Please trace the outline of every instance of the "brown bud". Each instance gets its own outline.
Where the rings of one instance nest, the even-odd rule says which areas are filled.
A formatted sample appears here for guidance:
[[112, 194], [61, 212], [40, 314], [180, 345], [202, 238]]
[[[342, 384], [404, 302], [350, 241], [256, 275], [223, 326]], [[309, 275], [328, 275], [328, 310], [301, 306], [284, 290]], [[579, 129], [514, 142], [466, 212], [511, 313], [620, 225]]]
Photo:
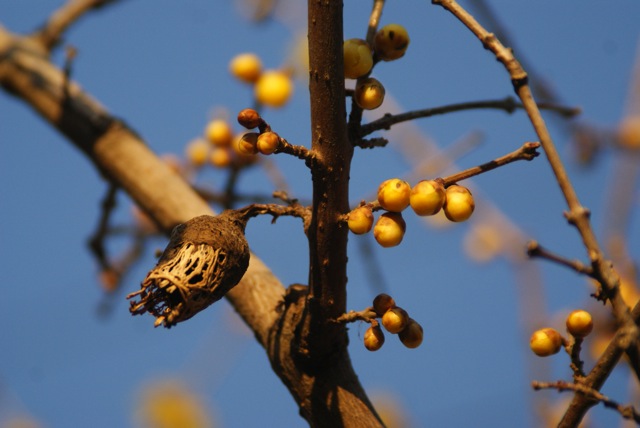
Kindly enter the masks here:
[[261, 117], [257, 111], [250, 108], [248, 108], [241, 111], [238, 115], [237, 119], [239, 124], [248, 129], [252, 129], [258, 127], [263, 121]]

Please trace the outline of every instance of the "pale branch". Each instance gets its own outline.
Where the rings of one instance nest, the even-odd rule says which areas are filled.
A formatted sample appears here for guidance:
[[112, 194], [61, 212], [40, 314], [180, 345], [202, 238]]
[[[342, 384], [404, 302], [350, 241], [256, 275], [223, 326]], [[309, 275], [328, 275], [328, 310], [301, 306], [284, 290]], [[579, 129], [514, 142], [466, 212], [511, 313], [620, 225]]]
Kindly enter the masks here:
[[[611, 302], [612, 311], [618, 326], [617, 336], [622, 335], [616, 343], [620, 347], [620, 354], [632, 346], [631, 354], [640, 355], [639, 329], [619, 291], [620, 279], [611, 262], [605, 258], [590, 223], [588, 210], [582, 206], [565, 169], [528, 84], [528, 75], [514, 56], [512, 50], [503, 46], [494, 34], [490, 33], [454, 0], [432, 0], [433, 4], [440, 5], [455, 16], [459, 20], [481, 41], [485, 49], [491, 51], [508, 72], [514, 89], [520, 100], [539, 139], [558, 184], [569, 208], [567, 217], [579, 232], [588, 255], [603, 297]], [[586, 400], [573, 400], [560, 424], [561, 427], [576, 426], [592, 404]], [[589, 375], [586, 379], [586, 385], [595, 389], [599, 388], [608, 376], [603, 370], [601, 375], [594, 375], [598, 382]]]
[[478, 166], [473, 167], [449, 176], [442, 179], [444, 183], [445, 187], [447, 187], [458, 182], [487, 172], [510, 163], [522, 160], [531, 161], [540, 154], [536, 151], [540, 147], [540, 143], [536, 142], [526, 142], [518, 149], [508, 154]]
[[593, 278], [594, 274], [592, 267], [584, 264], [577, 260], [570, 260], [564, 257], [554, 253], [541, 246], [538, 242], [533, 240], [527, 243], [527, 255], [530, 257], [536, 257], [544, 259], [569, 268], [579, 273]]
[[374, 46], [374, 38], [378, 28], [383, 9], [385, 4], [385, 0], [374, 0], [372, 10], [370, 14], [368, 27], [366, 37], [365, 39], [370, 46]]
[[350, 323], [358, 321], [362, 321], [370, 323], [374, 320], [379, 317], [372, 307], [369, 307], [361, 311], [354, 311], [352, 310], [340, 316], [334, 320], [334, 322], [341, 323]]
[[[387, 113], [381, 118], [360, 126], [359, 136], [363, 137], [379, 130], [389, 130], [393, 125], [407, 121], [455, 112], [468, 110], [483, 109], [495, 109], [502, 110], [510, 114], [514, 112], [518, 109], [524, 109], [523, 103], [518, 103], [513, 97], [509, 96], [500, 100], [487, 100], [452, 104], [433, 108], [429, 108], [411, 111], [394, 115]], [[566, 107], [551, 103], [539, 103], [539, 108], [555, 112], [565, 117], [573, 117], [581, 113], [581, 109], [574, 107]]]
[[44, 25], [30, 36], [34, 38], [48, 51], [57, 46], [62, 38], [65, 31], [79, 19], [91, 10], [98, 9], [110, 3], [113, 3], [119, 0], [69, 0], [52, 14]]
[[613, 409], [620, 413], [623, 418], [635, 421], [636, 423], [640, 424], [640, 413], [631, 405], [622, 405], [606, 396], [594, 389], [580, 383], [571, 383], [559, 380], [555, 382], [545, 382], [533, 381], [532, 386], [535, 390], [550, 389], [555, 389], [559, 392], [568, 391], [572, 391], [576, 393], [581, 394], [592, 400], [602, 403], [605, 407]]

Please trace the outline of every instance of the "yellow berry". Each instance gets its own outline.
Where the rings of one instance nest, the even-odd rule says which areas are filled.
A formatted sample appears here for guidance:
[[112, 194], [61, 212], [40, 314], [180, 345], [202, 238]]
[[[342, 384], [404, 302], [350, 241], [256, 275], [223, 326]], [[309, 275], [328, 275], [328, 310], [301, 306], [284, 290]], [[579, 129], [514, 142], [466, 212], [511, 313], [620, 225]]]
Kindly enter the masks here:
[[625, 149], [634, 150], [640, 150], [640, 115], [634, 115], [632, 116], [628, 116], [623, 119], [619, 125], [617, 135], [618, 144]]
[[250, 108], [246, 108], [239, 112], [237, 118], [238, 123], [244, 127], [248, 129], [253, 129], [257, 127], [264, 122], [260, 115], [256, 110]]
[[229, 69], [232, 75], [242, 81], [248, 83], [253, 83], [258, 79], [261, 73], [262, 65], [259, 57], [252, 53], [244, 53], [236, 56], [230, 61]]
[[236, 151], [241, 155], [247, 156], [250, 155], [254, 155], [258, 153], [257, 144], [258, 134], [254, 132], [249, 132], [242, 135], [242, 137], [237, 140], [236, 145]]
[[385, 61], [390, 61], [403, 57], [409, 45], [410, 39], [406, 29], [402, 25], [396, 24], [388, 24], [380, 29], [376, 34], [374, 40], [374, 47], [377, 57]]
[[592, 331], [593, 327], [592, 315], [588, 312], [583, 310], [573, 310], [568, 316], [566, 320], [566, 327], [568, 332], [575, 337], [581, 338], [586, 336]]
[[382, 316], [390, 309], [396, 306], [395, 301], [392, 297], [385, 293], [381, 293], [374, 298], [373, 303], [373, 308], [378, 316]]
[[554, 328], [544, 328], [534, 332], [530, 339], [530, 348], [535, 354], [541, 357], [549, 356], [558, 353], [562, 346], [562, 337]]
[[406, 224], [400, 213], [392, 212], [386, 212], [380, 216], [374, 227], [373, 233], [376, 240], [384, 248], [396, 246], [401, 243], [406, 229]]
[[231, 145], [233, 138], [233, 131], [231, 127], [227, 121], [220, 119], [210, 121], [205, 130], [205, 136], [209, 142], [213, 145], [217, 147], [228, 147]]
[[364, 206], [356, 208], [349, 213], [347, 221], [350, 231], [355, 234], [364, 234], [369, 232], [373, 226], [374, 218], [371, 208]]
[[467, 220], [473, 213], [475, 206], [473, 197], [470, 191], [465, 187], [457, 185], [452, 185], [446, 189], [446, 196], [443, 208], [445, 215], [450, 221], [457, 222], [461, 222]]
[[413, 187], [410, 194], [410, 204], [415, 213], [420, 216], [428, 216], [433, 215], [440, 211], [445, 201], [445, 191], [444, 187], [440, 182], [432, 180], [422, 180]]
[[382, 323], [386, 330], [393, 334], [400, 333], [408, 324], [410, 319], [407, 312], [403, 309], [399, 307], [393, 307], [385, 312], [382, 318]]
[[410, 318], [408, 324], [402, 331], [397, 334], [401, 342], [407, 347], [412, 349], [420, 346], [423, 340], [423, 328], [419, 323], [414, 320]]
[[376, 351], [380, 349], [384, 343], [385, 339], [384, 334], [382, 330], [377, 322], [371, 326], [365, 331], [364, 336], [364, 344], [366, 348], [370, 351]]
[[385, 88], [376, 78], [367, 78], [358, 81], [355, 90], [354, 98], [358, 106], [367, 110], [372, 110], [378, 108], [383, 103], [385, 94]]
[[264, 155], [269, 155], [275, 152], [279, 145], [280, 141], [280, 137], [276, 133], [272, 132], [266, 132], [259, 135], [257, 142], [257, 148], [260, 153]]
[[355, 38], [346, 40], [343, 45], [344, 65], [344, 74], [346, 78], [356, 79], [369, 73], [373, 65], [373, 59], [372, 50], [365, 40]]
[[255, 97], [259, 103], [272, 107], [281, 107], [288, 101], [293, 91], [293, 84], [290, 76], [281, 71], [265, 71], [259, 78], [255, 86]]
[[186, 151], [187, 160], [193, 165], [197, 167], [201, 167], [207, 162], [209, 155], [209, 146], [207, 142], [201, 139], [196, 139], [187, 144]]
[[392, 178], [381, 183], [378, 189], [377, 199], [381, 207], [388, 211], [396, 212], [400, 212], [408, 206], [410, 202], [411, 187], [406, 181], [396, 178]]
[[230, 148], [224, 147], [214, 147], [211, 153], [210, 158], [210, 162], [214, 167], [221, 168], [225, 168], [229, 166], [232, 162], [233, 158], [231, 153]]

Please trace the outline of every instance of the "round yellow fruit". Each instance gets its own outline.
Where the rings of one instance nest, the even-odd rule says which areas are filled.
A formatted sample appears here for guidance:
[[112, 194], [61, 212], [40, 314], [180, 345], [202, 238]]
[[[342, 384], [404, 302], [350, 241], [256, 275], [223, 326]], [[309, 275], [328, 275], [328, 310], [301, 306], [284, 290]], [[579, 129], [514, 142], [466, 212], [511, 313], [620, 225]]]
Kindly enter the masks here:
[[364, 336], [364, 344], [366, 348], [370, 351], [376, 351], [380, 349], [384, 343], [385, 339], [383, 332], [379, 325], [377, 323], [371, 326], [365, 331]]
[[410, 204], [415, 213], [420, 216], [429, 216], [438, 213], [441, 209], [445, 201], [445, 191], [444, 187], [440, 182], [432, 180], [422, 180], [411, 189], [410, 198]]
[[396, 246], [400, 244], [406, 230], [406, 224], [400, 213], [388, 212], [381, 215], [375, 225], [373, 231], [375, 240], [382, 246], [386, 248]]
[[205, 136], [209, 142], [213, 145], [217, 147], [230, 147], [233, 140], [233, 131], [229, 123], [225, 120], [219, 119], [210, 121], [205, 130]]
[[261, 154], [266, 155], [270, 155], [275, 152], [279, 145], [280, 141], [280, 137], [275, 133], [271, 131], [260, 134], [257, 141], [257, 149]]
[[382, 323], [386, 330], [393, 334], [397, 334], [404, 330], [409, 323], [409, 316], [407, 312], [403, 309], [399, 307], [393, 307], [384, 313], [382, 317]]
[[210, 155], [210, 162], [214, 167], [221, 168], [225, 168], [229, 166], [232, 162], [233, 158], [231, 153], [231, 149], [227, 147], [214, 147]]
[[534, 332], [530, 339], [530, 348], [537, 356], [544, 357], [553, 355], [559, 352], [562, 346], [562, 337], [554, 328], [544, 328]]
[[443, 208], [445, 215], [450, 221], [457, 222], [461, 222], [467, 220], [472, 214], [475, 207], [475, 203], [471, 192], [465, 187], [457, 185], [452, 185], [446, 189], [446, 196]]
[[356, 208], [349, 213], [347, 221], [349, 229], [352, 233], [360, 235], [360, 234], [364, 234], [369, 232], [373, 226], [374, 218], [371, 208], [364, 206]]
[[634, 115], [632, 116], [628, 116], [623, 119], [619, 125], [617, 135], [618, 144], [625, 149], [634, 150], [640, 150], [640, 115]]
[[369, 73], [373, 66], [373, 59], [372, 50], [365, 40], [355, 38], [346, 40], [343, 44], [344, 66], [344, 74], [346, 78], [356, 79]]
[[378, 188], [377, 199], [381, 207], [388, 211], [396, 212], [400, 212], [408, 206], [410, 202], [411, 187], [407, 182], [398, 178], [395, 178], [384, 181]]
[[388, 24], [381, 28], [376, 34], [374, 40], [374, 47], [376, 55], [382, 60], [387, 61], [396, 60], [404, 55], [408, 47], [410, 40], [407, 30], [402, 25], [396, 24]]
[[186, 150], [186, 156], [188, 161], [193, 165], [197, 167], [201, 167], [207, 162], [209, 155], [209, 144], [202, 139], [197, 139], [192, 141], [187, 145]]
[[592, 331], [593, 327], [593, 322], [592, 317], [590, 313], [584, 310], [573, 310], [568, 316], [566, 320], [566, 327], [568, 332], [575, 337], [583, 338], [587, 336]]
[[293, 83], [289, 75], [281, 71], [265, 71], [258, 79], [255, 86], [255, 96], [257, 101], [261, 104], [272, 107], [281, 107], [287, 103], [293, 92]]
[[410, 318], [408, 324], [403, 330], [398, 333], [398, 336], [401, 342], [408, 348], [414, 349], [420, 346], [423, 341], [423, 328], [419, 323], [414, 320]]
[[249, 132], [242, 135], [242, 137], [237, 140], [235, 148], [237, 152], [241, 155], [245, 156], [254, 155], [258, 153], [257, 144], [258, 134], [254, 132]]
[[385, 88], [376, 78], [367, 78], [358, 81], [355, 89], [354, 98], [358, 106], [366, 110], [372, 110], [378, 108], [383, 103], [385, 94]]
[[243, 82], [250, 83], [255, 83], [261, 74], [262, 64], [260, 59], [256, 54], [250, 53], [236, 55], [230, 62], [229, 69], [232, 75]]

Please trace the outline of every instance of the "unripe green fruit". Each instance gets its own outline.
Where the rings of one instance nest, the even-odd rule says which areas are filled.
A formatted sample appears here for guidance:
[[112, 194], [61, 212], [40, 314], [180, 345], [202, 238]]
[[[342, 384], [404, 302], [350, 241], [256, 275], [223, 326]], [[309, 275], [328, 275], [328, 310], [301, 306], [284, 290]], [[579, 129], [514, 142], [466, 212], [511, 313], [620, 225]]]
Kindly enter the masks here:
[[395, 301], [392, 297], [385, 293], [381, 293], [374, 298], [373, 303], [373, 308], [378, 316], [383, 316], [387, 311], [396, 306]]
[[344, 74], [346, 78], [356, 79], [369, 73], [373, 65], [373, 59], [372, 50], [365, 40], [359, 39], [347, 39], [343, 45], [344, 67]]
[[395, 178], [384, 181], [378, 188], [377, 199], [381, 207], [388, 211], [396, 212], [400, 212], [408, 206], [410, 202], [411, 187], [406, 181], [396, 178]]
[[421, 325], [414, 320], [410, 318], [408, 324], [402, 331], [397, 334], [401, 342], [407, 347], [413, 349], [419, 347], [423, 341], [423, 329]]
[[354, 98], [358, 106], [366, 110], [372, 110], [378, 108], [383, 103], [385, 94], [385, 88], [376, 78], [369, 78], [359, 80], [355, 89]]
[[357, 234], [364, 234], [369, 232], [373, 226], [374, 218], [371, 208], [364, 206], [356, 208], [349, 213], [347, 222], [349, 228], [352, 233]]
[[593, 323], [591, 314], [589, 312], [582, 310], [573, 310], [568, 316], [566, 320], [566, 327], [568, 332], [575, 337], [580, 338], [587, 337], [585, 336], [589, 335], [593, 328]]
[[446, 195], [445, 202], [443, 206], [444, 213], [449, 220], [455, 222], [461, 222], [467, 220], [473, 213], [475, 206], [473, 197], [470, 191], [465, 187], [457, 185], [452, 185], [446, 189]]
[[530, 348], [537, 356], [544, 357], [553, 355], [559, 352], [562, 346], [562, 337], [554, 328], [544, 328], [534, 332], [530, 339]]
[[408, 324], [410, 319], [407, 312], [403, 309], [396, 306], [386, 311], [382, 317], [382, 323], [386, 330], [393, 334], [400, 333]]
[[244, 54], [240, 54], [233, 58], [230, 63], [229, 68], [230, 71], [233, 76], [242, 81], [248, 83], [252, 83], [257, 80], [261, 73], [262, 65], [259, 57], [252, 53], [246, 53]]
[[376, 351], [381, 348], [385, 341], [384, 333], [376, 321], [376, 324], [371, 326], [365, 331], [363, 340], [366, 348], [370, 351]]
[[266, 132], [259, 135], [257, 142], [257, 149], [261, 154], [265, 155], [269, 155], [275, 152], [279, 145], [280, 139], [277, 133], [271, 132]]
[[259, 126], [263, 121], [259, 113], [255, 110], [250, 108], [246, 108], [239, 112], [237, 118], [238, 123], [244, 127], [248, 129], [253, 129]]
[[428, 216], [433, 215], [440, 211], [445, 201], [445, 190], [443, 185], [439, 181], [429, 180], [423, 180], [418, 183], [411, 189], [410, 198], [410, 204], [415, 213], [420, 216]]
[[237, 140], [236, 147], [237, 152], [241, 155], [246, 156], [250, 155], [254, 155], [258, 153], [257, 144], [258, 137], [258, 133], [253, 132], [249, 132], [244, 134], [241, 138]]
[[259, 103], [272, 107], [282, 107], [291, 97], [293, 90], [293, 83], [290, 76], [281, 71], [265, 71], [258, 79], [255, 86], [255, 97]]
[[396, 246], [401, 243], [406, 229], [406, 224], [400, 213], [392, 212], [388, 212], [381, 215], [375, 225], [373, 231], [375, 240], [384, 248]]
[[396, 24], [388, 24], [381, 28], [376, 34], [374, 40], [374, 44], [376, 55], [381, 59], [385, 61], [389, 61], [397, 59], [404, 55], [409, 45], [410, 39], [406, 29], [402, 25]]

